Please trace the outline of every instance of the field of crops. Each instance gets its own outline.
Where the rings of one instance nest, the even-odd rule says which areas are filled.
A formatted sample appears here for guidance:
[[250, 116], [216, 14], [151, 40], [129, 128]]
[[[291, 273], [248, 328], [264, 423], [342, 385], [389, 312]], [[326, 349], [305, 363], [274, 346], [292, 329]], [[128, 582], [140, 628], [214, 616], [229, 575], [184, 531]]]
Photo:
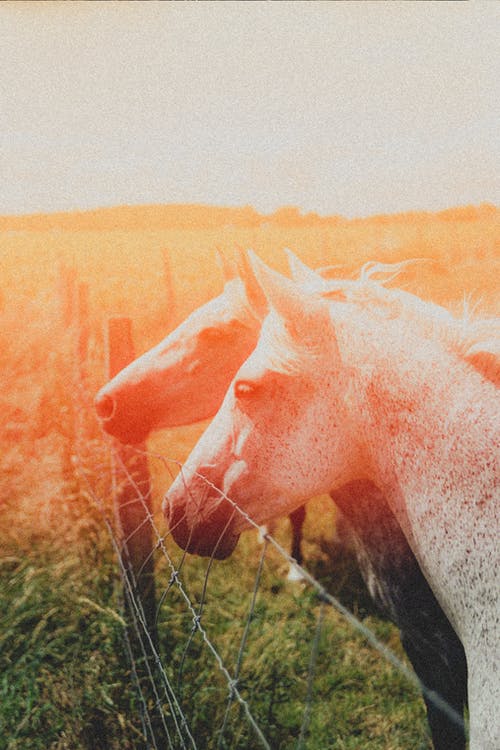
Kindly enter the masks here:
[[[132, 319], [137, 354], [156, 343], [194, 308], [223, 289], [215, 252], [250, 247], [276, 269], [286, 272], [285, 246], [313, 267], [339, 265], [338, 275], [353, 276], [366, 261], [394, 262], [408, 258], [424, 258], [400, 278], [406, 289], [460, 313], [465, 302], [480, 315], [499, 314], [497, 291], [500, 262], [498, 242], [500, 211], [487, 205], [430, 214], [416, 213], [347, 221], [339, 217], [324, 218], [287, 208], [265, 217], [248, 208], [237, 210], [190, 206], [121, 208], [75, 214], [0, 218], [0, 364], [2, 419], [0, 426], [0, 748], [65, 750], [151, 747], [144, 738], [144, 709], [126, 648], [124, 614], [117, 558], [109, 531], [113, 516], [109, 450], [94, 418], [91, 399], [106, 379], [105, 325], [109, 316], [126, 315]], [[203, 622], [230, 673], [239, 668], [239, 688], [272, 748], [408, 750], [430, 748], [423, 703], [415, 687], [374, 651], [339, 613], [323, 604], [310, 585], [286, 582], [286, 563], [276, 550], [268, 548], [255, 601], [253, 597], [262, 549], [254, 532], [245, 534], [231, 559], [217, 564], [186, 557], [167, 539], [168, 554], [155, 554], [157, 599], [170, 586], [169, 560], [173, 560], [191, 601], [203, 604]], [[193, 634], [193, 617], [177, 591], [170, 591], [157, 615], [162, 677], [172, 685], [196, 748], [259, 748], [258, 739], [238, 705], [228, 707], [228, 683], [198, 631]], [[375, 612], [349, 554], [336, 540], [334, 509], [324, 497], [309, 503], [305, 532], [305, 568], [404, 660], [396, 629]], [[157, 433], [148, 442], [155, 524], [165, 532], [159, 506], [172, 477], [159, 455], [183, 461], [205, 425], [196, 425]], [[89, 290], [85, 321], [88, 337], [84, 377], [78, 370], [78, 331], [66, 317], [68, 272]], [[289, 544], [289, 527], [284, 520], [275, 535], [286, 548]], [[158, 747], [193, 747], [173, 740], [158, 740]]]

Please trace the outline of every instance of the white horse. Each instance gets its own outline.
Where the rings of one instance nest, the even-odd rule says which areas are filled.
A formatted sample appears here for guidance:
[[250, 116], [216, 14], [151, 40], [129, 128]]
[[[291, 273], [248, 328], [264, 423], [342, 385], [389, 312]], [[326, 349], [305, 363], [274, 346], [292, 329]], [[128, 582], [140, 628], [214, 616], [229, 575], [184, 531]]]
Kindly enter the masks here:
[[255, 282], [251, 285], [246, 283], [250, 270], [244, 274], [224, 260], [225, 285], [222, 293], [194, 311], [181, 324], [156, 346], [132, 362], [101, 388], [95, 399], [95, 407], [104, 429], [123, 443], [139, 444], [154, 430], [192, 424], [214, 416], [222, 402], [228, 386], [237, 370], [256, 345], [263, 317], [267, 314], [267, 301]]
[[392, 290], [386, 290], [387, 308], [350, 300], [348, 294], [331, 293], [335, 301], [304, 295], [296, 285], [254, 260], [254, 269], [270, 308], [256, 348], [237, 373], [219, 411], [193, 451], [166, 498], [163, 508], [179, 546], [199, 554], [229, 555], [250, 519], [259, 524], [287, 514], [314, 494], [348, 492], [356, 485], [374, 487], [388, 504], [434, 592], [464, 645], [468, 666], [471, 748], [500, 748], [500, 729], [496, 714], [499, 701], [497, 581], [499, 401], [497, 388], [467, 362], [464, 354], [420, 327], [419, 319], [399, 314], [391, 302]]
[[[267, 313], [267, 302], [254, 277], [245, 255], [241, 254], [232, 260], [223, 256], [219, 257], [225, 279], [223, 292], [197, 309], [161, 342], [132, 362], [101, 388], [95, 398], [95, 407], [104, 430], [123, 443], [136, 444], [143, 442], [153, 431], [192, 424], [214, 416], [221, 405], [228, 386], [237, 370], [256, 345], [263, 319]], [[301, 546], [305, 509], [301, 506], [289, 515], [292, 535], [291, 555], [300, 565], [302, 561]], [[287, 575], [289, 580], [301, 580], [302, 576], [292, 564]], [[299, 261], [291, 256], [291, 260], [299, 270]]]
[[[232, 377], [250, 349], [256, 344], [263, 316], [267, 311], [267, 302], [243, 256], [237, 268], [224, 262], [226, 283], [222, 294], [197, 310], [161, 343], [137, 359], [102, 388], [96, 398], [96, 407], [105, 430], [125, 442], [141, 442], [152, 430], [193, 422], [215, 414]], [[360, 568], [372, 596], [384, 612], [398, 625], [405, 648], [421, 680], [442, 695], [460, 715], [466, 694], [465, 662], [461, 646], [429, 589], [394, 518], [379, 496], [377, 489], [366, 486], [357, 488], [358, 502], [352, 504], [349, 492], [337, 493], [334, 498], [337, 506], [349, 520]], [[374, 273], [384, 273], [389, 279], [407, 264], [365, 267], [357, 281], [325, 280], [313, 272], [288, 251], [292, 274], [306, 291], [335, 295], [348, 295], [359, 300], [368, 300], [386, 314], [392, 314], [383, 289], [370, 278]], [[412, 317], [417, 314], [424, 320], [442, 320], [442, 335], [450, 340], [458, 322], [442, 307], [425, 305], [413, 295], [401, 293], [404, 302], [403, 313]], [[429, 719], [436, 748], [464, 747], [463, 734], [428, 702]], [[304, 510], [299, 508], [290, 515], [292, 530], [292, 556], [300, 563], [302, 559], [300, 547]], [[379, 508], [377, 527], [381, 530], [378, 539], [367, 533], [362, 509], [366, 505]], [[390, 556], [383, 552], [388, 536], [393, 540]], [[291, 565], [289, 579], [297, 569]]]

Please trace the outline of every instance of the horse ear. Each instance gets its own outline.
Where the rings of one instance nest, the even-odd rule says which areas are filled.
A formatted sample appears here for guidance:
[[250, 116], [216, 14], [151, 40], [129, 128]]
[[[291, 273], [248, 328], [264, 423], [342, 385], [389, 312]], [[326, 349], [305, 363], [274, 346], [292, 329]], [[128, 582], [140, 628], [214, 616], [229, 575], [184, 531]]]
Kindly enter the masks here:
[[221, 269], [225, 283], [235, 278], [238, 274], [238, 270], [233, 260], [228, 258], [219, 248], [216, 248], [215, 252], [218, 264]]
[[284, 252], [286, 253], [292, 278], [295, 282], [303, 284], [310, 282], [314, 282], [317, 283], [321, 278], [318, 274], [306, 265], [289, 249], [285, 248]]
[[252, 264], [250, 263], [246, 252], [238, 248], [238, 255], [236, 261], [237, 273], [243, 284], [248, 301], [254, 313], [260, 318], [264, 317], [268, 311], [268, 305], [266, 297], [257, 279]]
[[295, 282], [271, 269], [258, 258], [253, 252], [249, 251], [248, 256], [256, 277], [267, 299], [270, 308], [276, 311], [284, 321], [289, 334], [303, 345], [316, 347], [328, 340], [333, 342], [334, 334], [330, 318], [328, 304], [318, 296], [303, 293]]
[[259, 287], [266, 298], [269, 305], [286, 318], [286, 313], [293, 305], [296, 299], [299, 295], [296, 283], [279, 273], [268, 267], [253, 251], [249, 250], [247, 253], [247, 258]]

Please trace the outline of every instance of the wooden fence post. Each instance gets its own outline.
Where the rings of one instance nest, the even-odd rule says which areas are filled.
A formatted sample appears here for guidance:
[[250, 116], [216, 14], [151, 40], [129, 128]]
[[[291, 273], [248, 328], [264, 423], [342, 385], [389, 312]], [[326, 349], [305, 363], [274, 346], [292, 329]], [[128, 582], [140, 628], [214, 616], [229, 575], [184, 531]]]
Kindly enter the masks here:
[[[114, 495], [115, 511], [120, 533], [120, 553], [125, 579], [124, 584], [128, 615], [136, 619], [135, 609], [131, 600], [130, 591], [142, 610], [145, 625], [156, 649], [158, 643], [156, 623], [156, 609], [151, 514], [151, 488], [147, 457], [144, 451], [145, 445], [128, 446], [116, 443], [115, 448], [113, 466]], [[130, 318], [124, 317], [109, 318], [107, 335], [108, 349], [108, 375], [110, 379], [135, 358], [132, 336], [132, 324]]]
[[86, 381], [88, 373], [87, 371], [89, 343], [89, 284], [80, 282], [77, 288], [77, 302], [78, 332], [77, 355], [79, 371], [79, 380], [83, 383]]
[[64, 408], [60, 415], [59, 428], [64, 437], [62, 456], [62, 476], [67, 487], [66, 494], [70, 495], [77, 492], [77, 485], [73, 460], [76, 441], [76, 431], [75, 374], [75, 351], [73, 344], [77, 317], [76, 313], [77, 305], [76, 291], [77, 283], [77, 274], [76, 269], [61, 262], [59, 269], [59, 290], [60, 320], [63, 334], [62, 339], [64, 343], [59, 352], [58, 372], [64, 373], [67, 398]]
[[74, 325], [75, 321], [76, 294], [77, 274], [75, 268], [66, 266], [65, 264], [61, 264], [59, 268], [59, 278], [61, 309], [61, 315], [63, 323], [66, 329]]

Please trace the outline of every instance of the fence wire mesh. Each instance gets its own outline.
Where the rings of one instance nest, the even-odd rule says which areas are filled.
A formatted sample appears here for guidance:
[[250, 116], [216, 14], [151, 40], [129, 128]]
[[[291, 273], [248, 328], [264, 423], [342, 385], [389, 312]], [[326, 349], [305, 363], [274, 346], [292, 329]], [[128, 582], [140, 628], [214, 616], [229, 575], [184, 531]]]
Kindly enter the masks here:
[[[78, 450], [74, 461], [83, 486], [102, 516], [117, 556], [123, 588], [123, 605], [128, 624], [123, 633], [140, 708], [144, 745], [153, 748], [268, 748], [283, 747], [305, 750], [316, 715], [325, 709], [314, 700], [316, 679], [329, 679], [332, 691], [344, 689], [336, 674], [337, 669], [334, 647], [328, 643], [332, 630], [332, 612], [337, 611], [358, 641], [358, 649], [372, 648], [373, 658], [385, 661], [391, 675], [420, 690], [457, 724], [463, 720], [437, 695], [427, 689], [397, 653], [305, 567], [298, 565], [278, 538], [267, 531], [261, 548], [251, 532], [230, 561], [201, 560], [178, 550], [160, 514], [152, 510], [151, 494], [160, 496], [183, 464], [158, 452], [136, 449], [133, 454], [147, 460], [162, 488], [150, 483], [146, 495], [114, 441], [106, 439], [101, 445], [102, 466], [95, 467], [95, 450], [91, 458], [86, 450]], [[132, 490], [131, 502], [140, 502], [144, 512], [142, 523], [149, 526], [152, 536], [151, 550], [142, 567], [131, 576], [122, 555], [131, 536], [121, 536], [112, 507], [104, 496], [103, 476], [114, 476], [108, 483], [112, 493], [125, 484]], [[157, 594], [153, 631], [140, 597], [138, 584], [147, 564], [154, 559]], [[301, 584], [284, 583], [283, 565], [294, 565], [301, 573]], [[268, 595], [283, 600], [280, 618], [261, 603]], [[258, 532], [259, 526], [227, 496], [212, 486]], [[277, 743], [276, 725], [283, 722], [288, 741]], [[307, 660], [292, 653], [299, 637], [302, 657], [307, 651]], [[271, 670], [259, 668], [268, 660], [274, 662]], [[332, 737], [337, 732], [332, 722]]]

